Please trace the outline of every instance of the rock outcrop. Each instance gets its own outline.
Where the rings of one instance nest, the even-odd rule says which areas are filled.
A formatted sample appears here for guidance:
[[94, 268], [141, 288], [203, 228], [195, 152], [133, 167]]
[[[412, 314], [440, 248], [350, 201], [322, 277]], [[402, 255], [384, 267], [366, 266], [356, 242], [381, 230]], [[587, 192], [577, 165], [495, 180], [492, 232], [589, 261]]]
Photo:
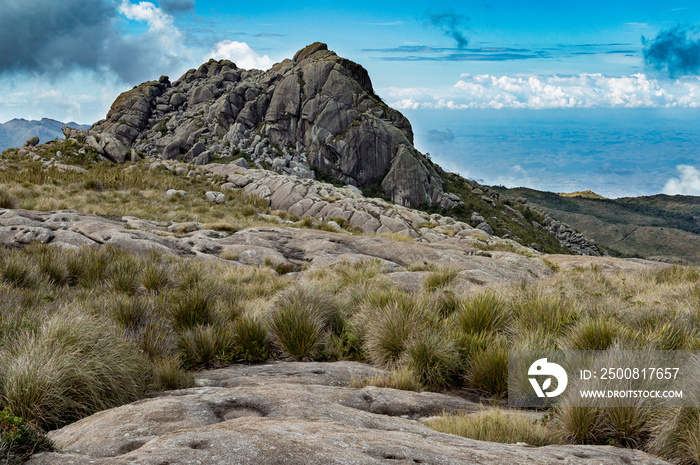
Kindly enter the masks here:
[[408, 271], [411, 265], [427, 263], [454, 267], [460, 270], [456, 284], [465, 288], [491, 283], [502, 283], [533, 279], [550, 275], [552, 271], [541, 259], [510, 252], [495, 252], [485, 253], [477, 247], [487, 243], [482, 236], [466, 234], [445, 239], [437, 243], [421, 242], [399, 242], [389, 238], [283, 227], [261, 227], [244, 229], [233, 234], [205, 229], [203, 224], [151, 222], [132, 217], [126, 217], [116, 220], [71, 211], [39, 212], [0, 209], [0, 247], [22, 247], [37, 242], [63, 247], [100, 246], [108, 245], [138, 253], [145, 253], [151, 250], [217, 262], [231, 266], [264, 266], [269, 264], [289, 270], [329, 266], [346, 261], [379, 260], [393, 282], [405, 289], [420, 287], [427, 273], [422, 271]]
[[312, 170], [342, 183], [361, 187], [380, 186], [389, 198], [401, 205], [439, 204], [444, 196], [442, 180], [430, 163], [414, 147], [411, 125], [401, 113], [384, 104], [374, 91], [367, 71], [358, 64], [338, 56], [321, 43], [315, 43], [299, 51], [292, 60], [287, 59], [266, 71], [239, 69], [233, 62], [212, 60], [188, 72], [171, 84], [167, 77], [144, 83], [120, 95], [113, 104], [105, 120], [98, 122], [84, 135], [103, 156], [120, 164], [126, 159], [131, 149], [146, 155], [169, 159], [179, 158], [199, 164], [208, 163], [212, 156], [228, 156], [244, 153], [259, 166], [270, 166], [280, 171], [308, 178], [314, 177]]
[[473, 412], [481, 407], [459, 397], [434, 393], [419, 393], [372, 387], [358, 389], [346, 387], [353, 377], [359, 379], [378, 374], [378, 369], [354, 362], [320, 363], [291, 363], [279, 362], [258, 366], [240, 366], [200, 373], [197, 388], [161, 393], [155, 397], [98, 413], [48, 435], [62, 452], [37, 454], [28, 465], [61, 465], [90, 463], [100, 465], [153, 464], [256, 464], [283, 463], [292, 465], [418, 463], [438, 465], [477, 463], [482, 464], [623, 464], [662, 465], [667, 463], [639, 451], [608, 446], [550, 446], [537, 448], [523, 445], [489, 443], [436, 432], [422, 425], [420, 419], [443, 412]]

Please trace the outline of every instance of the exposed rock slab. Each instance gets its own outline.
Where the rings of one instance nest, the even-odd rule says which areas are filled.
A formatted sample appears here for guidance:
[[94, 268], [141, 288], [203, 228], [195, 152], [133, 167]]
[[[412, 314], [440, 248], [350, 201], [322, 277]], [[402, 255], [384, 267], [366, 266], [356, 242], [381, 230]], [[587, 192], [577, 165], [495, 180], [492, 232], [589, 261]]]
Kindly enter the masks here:
[[[164, 253], [212, 260], [234, 266], [245, 264], [261, 266], [271, 262], [277, 265], [286, 264], [295, 269], [307, 264], [312, 267], [329, 266], [346, 261], [379, 260], [387, 272], [411, 273], [405, 268], [416, 263], [433, 263], [460, 269], [459, 282], [465, 287], [483, 284], [535, 279], [553, 273], [540, 258], [505, 252], [493, 252], [486, 256], [473, 245], [477, 239], [470, 235], [452, 237], [438, 242], [405, 242], [383, 237], [280, 227], [261, 227], [245, 229], [233, 234], [205, 230], [197, 223], [152, 222], [132, 217], [125, 217], [118, 221], [72, 211], [42, 212], [19, 210], [0, 210], [0, 246], [23, 247], [34, 241], [67, 248], [108, 245], [138, 253], [156, 250]], [[220, 258], [226, 251], [236, 258], [228, 261]], [[178, 235], [175, 231], [190, 232]]]
[[[281, 362], [257, 367], [232, 367], [203, 373], [208, 379], [219, 378], [238, 385], [233, 387], [203, 387], [163, 393], [157, 397], [102, 412], [50, 433], [50, 437], [62, 451], [37, 455], [28, 463], [32, 465], [94, 464], [117, 465], [137, 463], [157, 465], [205, 464], [260, 464], [264, 463], [307, 464], [387, 464], [391, 463], [458, 464], [469, 463], [492, 464], [629, 464], [661, 465], [665, 462], [638, 451], [609, 447], [577, 446], [551, 446], [539, 448], [477, 441], [432, 431], [416, 420], [440, 411], [475, 411], [479, 406], [458, 397], [433, 393], [417, 393], [372, 387], [357, 389], [332, 385], [344, 379], [342, 371], [367, 373], [366, 365], [349, 362], [301, 365]], [[310, 373], [315, 374], [311, 380], [303, 378]], [[287, 383], [276, 382], [287, 377]]]
[[562, 270], [567, 270], [579, 268], [596, 268], [604, 272], [634, 272], [657, 268], [667, 268], [671, 266], [669, 264], [647, 260], [631, 258], [597, 257], [550, 254], [542, 257], [556, 265]]

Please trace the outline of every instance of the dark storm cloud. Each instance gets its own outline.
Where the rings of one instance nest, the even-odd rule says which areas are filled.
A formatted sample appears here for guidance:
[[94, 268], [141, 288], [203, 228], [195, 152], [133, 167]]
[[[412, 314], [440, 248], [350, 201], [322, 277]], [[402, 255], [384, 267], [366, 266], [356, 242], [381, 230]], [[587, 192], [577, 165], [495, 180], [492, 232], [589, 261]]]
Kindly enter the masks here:
[[428, 24], [439, 29], [448, 37], [454, 39], [458, 48], [463, 49], [468, 45], [469, 41], [465, 33], [466, 25], [469, 19], [468, 17], [450, 12], [441, 12], [443, 13], [428, 14], [427, 17]]
[[116, 15], [116, 8], [111, 2], [103, 0], [0, 0], [0, 46], [2, 50], [0, 57], [0, 72], [23, 71], [40, 72], [60, 72], [73, 67], [84, 68], [95, 67], [103, 58], [103, 47], [105, 35], [112, 29], [111, 21]]
[[441, 145], [452, 142], [455, 137], [453, 132], [448, 128], [443, 131], [437, 130], [429, 130], [427, 134], [428, 136], [428, 140], [433, 143]]
[[670, 29], [659, 32], [653, 39], [642, 38], [644, 59], [646, 64], [658, 70], [667, 72], [670, 77], [676, 77], [686, 75], [697, 75], [700, 71], [700, 28], [696, 25], [678, 25]]
[[156, 65], [166, 68], [178, 61], [178, 57], [168, 57], [167, 52], [146, 38], [125, 35], [118, 27], [118, 3], [110, 0], [0, 0], [0, 69], [0, 74], [31, 73], [53, 77], [77, 70], [87, 70], [113, 73], [126, 83], [133, 84], [149, 79], [165, 70], [154, 69]]
[[162, 8], [166, 13], [171, 14], [178, 14], [187, 12], [193, 10], [195, 7], [195, 0], [160, 0], [158, 3], [160, 8]]

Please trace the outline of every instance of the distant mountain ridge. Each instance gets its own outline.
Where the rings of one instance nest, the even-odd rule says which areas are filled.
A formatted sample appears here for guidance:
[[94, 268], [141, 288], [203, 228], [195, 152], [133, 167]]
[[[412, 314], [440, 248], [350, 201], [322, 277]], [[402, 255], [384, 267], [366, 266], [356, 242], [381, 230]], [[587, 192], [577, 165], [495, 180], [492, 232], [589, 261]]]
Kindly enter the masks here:
[[676, 195], [672, 196], [661, 194], [649, 196], [612, 199], [578, 196], [567, 196], [525, 188], [512, 188], [492, 187], [504, 197], [513, 199], [519, 197], [528, 198], [528, 204], [543, 210], [548, 214], [566, 223], [595, 241], [605, 251], [613, 255], [635, 256], [678, 263], [700, 265], [700, 197]]
[[43, 118], [40, 120], [27, 120], [20, 118], [16, 118], [0, 124], [0, 151], [6, 148], [22, 146], [27, 139], [33, 136], [39, 137], [41, 143], [57, 138], [62, 139], [64, 135], [60, 127], [67, 126], [78, 129], [88, 129], [91, 125], [84, 125], [73, 122], [65, 123], [55, 120], [47, 118]]

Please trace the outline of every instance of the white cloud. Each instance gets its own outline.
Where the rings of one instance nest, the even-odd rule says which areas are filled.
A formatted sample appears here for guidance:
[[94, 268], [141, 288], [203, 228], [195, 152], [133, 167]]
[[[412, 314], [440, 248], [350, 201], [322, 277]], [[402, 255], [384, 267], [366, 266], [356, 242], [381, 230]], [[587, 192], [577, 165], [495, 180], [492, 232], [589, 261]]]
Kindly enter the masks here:
[[219, 59], [227, 59], [233, 61], [239, 68], [249, 69], [253, 68], [265, 70], [269, 68], [273, 65], [273, 61], [266, 55], [261, 56], [257, 53], [244, 42], [240, 42], [227, 40], [223, 40], [215, 44], [209, 52], [203, 57], [205, 61], [210, 58]]
[[388, 88], [386, 93], [391, 105], [401, 109], [435, 108], [440, 109], [473, 109], [484, 108], [505, 109], [616, 108], [700, 108], [700, 77], [690, 77], [672, 81], [658, 80], [641, 73], [630, 76], [611, 77], [600, 74], [581, 74], [572, 76], [520, 75], [504, 76], [463, 74], [454, 86], [436, 89], [420, 88]]
[[158, 42], [167, 60], [171, 61], [190, 56], [191, 52], [183, 45], [184, 39], [182, 34], [174, 24], [174, 18], [152, 3], [144, 1], [134, 4], [127, 0], [123, 0], [118, 9], [119, 13], [130, 20], [147, 23], [149, 29], [147, 35], [143, 40], [154, 40]]
[[664, 187], [662, 192], [669, 195], [673, 195], [677, 194], [686, 195], [700, 196], [700, 170], [692, 166], [686, 165], [678, 165], [676, 168], [680, 174], [680, 178], [672, 178], [668, 180]]

